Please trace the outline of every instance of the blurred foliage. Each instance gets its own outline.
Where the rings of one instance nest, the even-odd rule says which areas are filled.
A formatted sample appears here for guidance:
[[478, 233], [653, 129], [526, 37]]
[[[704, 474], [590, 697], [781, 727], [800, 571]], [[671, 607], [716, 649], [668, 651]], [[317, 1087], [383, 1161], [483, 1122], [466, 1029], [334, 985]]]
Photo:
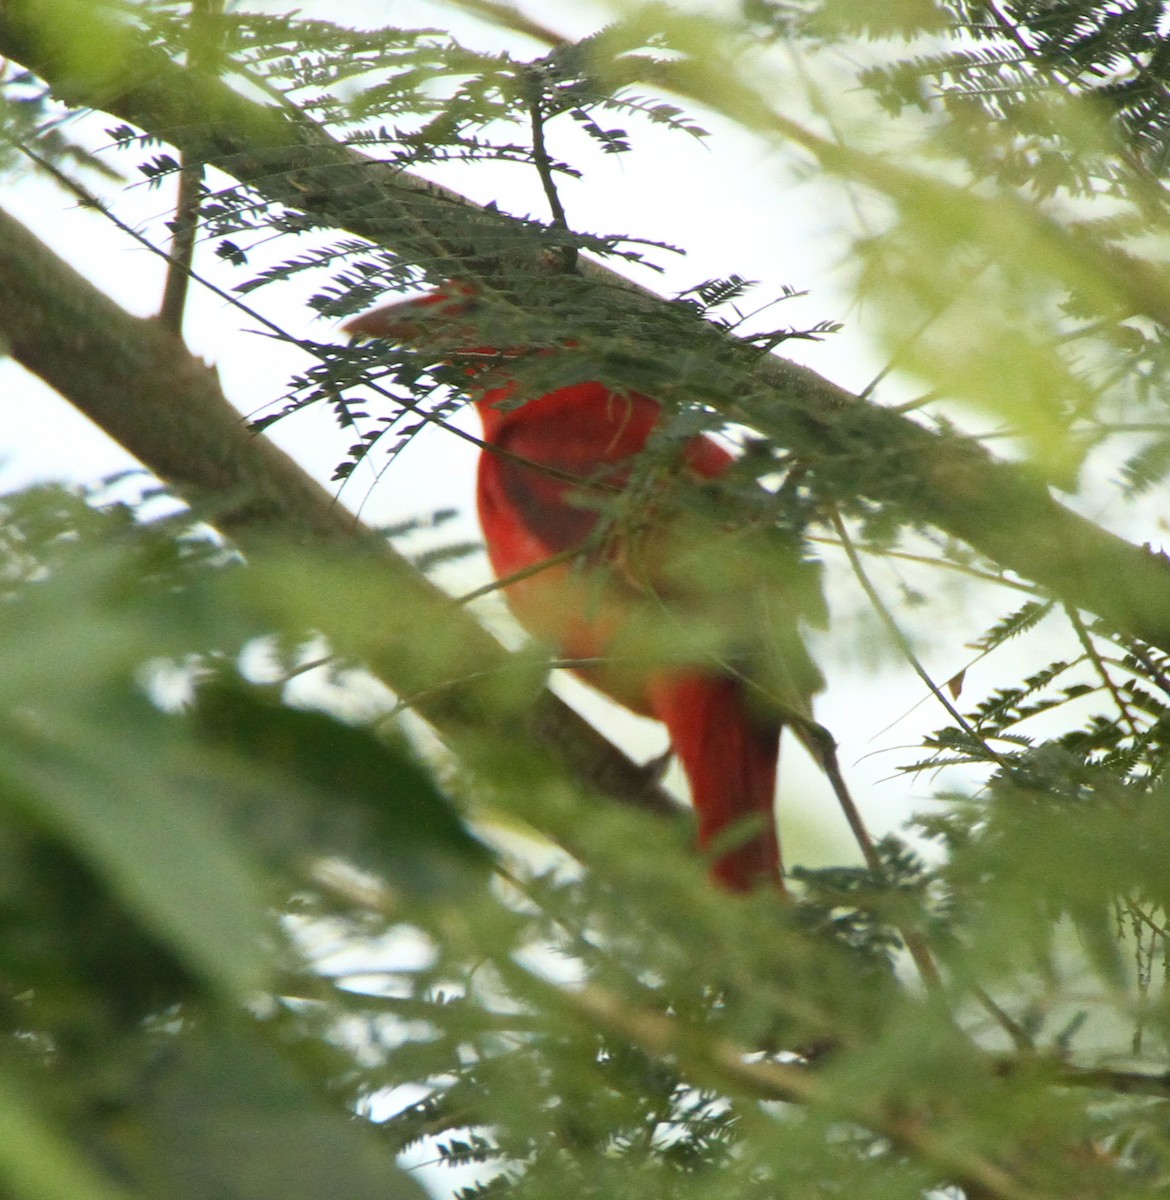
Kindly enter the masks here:
[[[302, 971], [307, 951], [281, 913], [309, 905], [316, 870], [331, 856], [393, 878], [399, 895], [439, 903], [481, 883], [487, 855], [401, 741], [282, 701], [280, 687], [241, 674], [241, 655], [266, 629], [230, 596], [239, 561], [183, 516], [143, 527], [125, 507], [96, 508], [79, 496], [49, 486], [9, 498], [3, 506], [5, 671], [0, 700], [0, 850], [4, 864], [0, 916], [0, 977], [5, 1095], [21, 1095], [19, 1117], [34, 1140], [5, 1136], [0, 1171], [16, 1195], [317, 1195], [335, 1185], [357, 1195], [419, 1194], [371, 1139], [361, 1135], [329, 1096], [346, 1092], [347, 1058], [298, 1032], [283, 1003], [264, 1002], [284, 972]], [[87, 1149], [88, 1166], [54, 1144], [71, 1136]]]
[[[5, 676], [0, 710], [3, 889], [0, 899], [0, 1128], [0, 1168], [11, 1195], [246, 1197], [417, 1194], [396, 1156], [474, 1172], [473, 1192], [760, 1196], [833, 1186], [904, 1196], [1002, 1171], [1030, 1195], [1145, 1193], [1160, 1175], [1167, 1135], [1157, 1071], [1169, 1015], [1156, 982], [1170, 825], [1161, 784], [1120, 783], [1117, 770], [1047, 742], [1005, 764], [983, 801], [958, 804], [928, 829], [951, 847], [946, 866], [929, 870], [904, 844], [883, 843], [883, 870], [800, 871], [801, 903], [786, 907], [766, 893], [733, 900], [711, 891], [686, 845], [656, 818], [579, 802], [513, 746], [484, 749], [474, 783], [419, 760], [375, 711], [355, 723], [293, 699], [305, 668], [345, 678], [298, 618], [299, 572], [314, 569], [311, 553], [243, 564], [185, 515], [141, 525], [131, 511], [49, 487], [9, 497], [3, 507]], [[437, 771], [490, 827], [511, 813], [571, 846], [588, 871], [491, 859], [433, 780]], [[925, 993], [894, 969], [901, 937], [914, 927], [929, 935], [949, 982]], [[1020, 695], [999, 703], [992, 741], [1027, 707]], [[267, 598], [283, 589], [280, 626]], [[1007, 1009], [983, 1008], [990, 988]]]
[[[743, 310], [772, 297], [738, 276], [703, 280], [637, 322], [619, 319], [588, 276], [531, 276], [531, 254], [570, 267], [579, 252], [652, 267], [671, 247], [524, 213], [506, 227], [451, 205], [459, 249], [404, 217], [391, 250], [332, 232], [317, 206], [282, 207], [229, 175], [232, 160], [206, 162], [200, 221], [249, 304], [288, 280], [311, 280], [315, 313], [343, 318], [387, 293], [455, 278], [475, 285], [474, 331], [434, 328], [408, 348], [295, 340], [311, 360], [262, 424], [309, 404], [327, 404], [355, 440], [337, 478], [368, 459], [383, 467], [425, 424], [444, 424], [461, 402], [467, 362], [516, 380], [521, 396], [585, 378], [660, 396], [671, 414], [597, 536], [676, 505], [710, 528], [742, 531], [747, 563], [817, 622], [817, 554], [843, 577], [843, 545], [905, 603], [881, 619], [908, 631], [901, 650], [928, 638], [952, 579], [1009, 610], [969, 650], [997, 679], [972, 700], [961, 670], [938, 692], [951, 711], [905, 772], [965, 771], [916, 827], [941, 853], [886, 838], [874, 866], [795, 870], [797, 900], [715, 895], [680, 828], [582, 795], [520, 731], [505, 740], [499, 715], [522, 705], [533, 679], [485, 679], [458, 762], [385, 702], [352, 700], [385, 655], [412, 655], [435, 680], [476, 672], [440, 618], [421, 620], [362, 558], [283, 546], [242, 559], [187, 514], [146, 523], [135, 510], [49, 487], [6, 498], [0, 521], [0, 1193], [20, 1198], [418, 1196], [417, 1167], [438, 1191], [523, 1197], [969, 1196], [971, 1200], [1163, 1195], [1170, 1161], [1167, 1076], [1169, 656], [1049, 597], [866, 490], [868, 479], [900, 470], [870, 444], [845, 457], [798, 454], [771, 432], [777, 399], [750, 374], [764, 353], [835, 332], [834, 320], [762, 329]], [[842, 182], [856, 204], [840, 206], [860, 296], [893, 372], [917, 392], [916, 418], [959, 445], [973, 427], [1097, 512], [1162, 487], [1170, 468], [1166, 336], [1167, 61], [1161, 4], [744, 1], [734, 19], [630, 4], [606, 30], [528, 61], [463, 45], [443, 29], [369, 30], [233, 4], [203, 17], [225, 79], [276, 106], [309, 146], [318, 127], [400, 168], [511, 163], [546, 197], [599, 154], [635, 153], [648, 125], [691, 139], [704, 133], [680, 103], [696, 101]], [[6, 69], [0, 131], [65, 174], [109, 163], [66, 138], [78, 78], [117, 79], [119, 56], [100, 43], [64, 55], [61, 83]], [[737, 468], [700, 495], [669, 492], [680, 445], [731, 420], [753, 426]], [[190, 6], [177, 1], [117, 5], [119, 21], [166, 60], [190, 55]], [[725, 651], [757, 618], [696, 573], [695, 643]], [[183, 165], [154, 135], [115, 120], [109, 137], [156, 184]], [[541, 146], [565, 124], [586, 134], [579, 162]], [[515, 25], [511, 10], [468, 0], [460, 6]], [[56, 0], [41, 11], [63, 31], [70, 5]]]

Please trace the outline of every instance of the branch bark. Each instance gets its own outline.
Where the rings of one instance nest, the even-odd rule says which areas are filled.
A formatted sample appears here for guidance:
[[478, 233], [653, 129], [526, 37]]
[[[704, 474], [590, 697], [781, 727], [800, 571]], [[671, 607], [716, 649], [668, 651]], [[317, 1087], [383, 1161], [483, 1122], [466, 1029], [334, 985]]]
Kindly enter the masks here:
[[[66, 0], [8, 0], [0, 16], [0, 50], [45, 77], [66, 101], [104, 109], [172, 143], [196, 160], [212, 163], [270, 199], [428, 263], [437, 276], [481, 247], [515, 246], [511, 269], [527, 255], [531, 271], [541, 270], [539, 258], [510, 217], [356, 152], [288, 109], [254, 103], [219, 80], [186, 72], [129, 25], [111, 22], [98, 5]], [[849, 472], [857, 495], [897, 507], [908, 520], [933, 525], [1075, 606], [1095, 612], [1118, 629], [1170, 652], [1170, 563], [1108, 532], [1056, 502], [1045, 485], [1014, 465], [996, 461], [974, 442], [927, 429], [906, 417], [863, 402], [806, 367], [769, 355], [757, 363], [745, 390], [745, 376], [729, 368], [724, 395], [741, 397], [727, 406], [728, 415], [745, 421], [816, 465]], [[604, 287], [617, 318], [664, 302], [596, 263], [581, 261], [581, 274]]]

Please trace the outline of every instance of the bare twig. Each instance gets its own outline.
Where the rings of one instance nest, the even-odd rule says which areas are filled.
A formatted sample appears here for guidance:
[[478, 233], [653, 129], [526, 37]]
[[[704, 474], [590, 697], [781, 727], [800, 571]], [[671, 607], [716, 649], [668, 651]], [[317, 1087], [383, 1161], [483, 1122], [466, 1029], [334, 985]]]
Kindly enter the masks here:
[[[172, 226], [173, 236], [159, 317], [161, 324], [177, 336], [181, 335], [199, 219], [199, 208], [204, 176], [204, 164], [184, 149], [180, 154], [178, 193]], [[191, 16], [186, 64], [191, 71], [214, 70], [219, 54], [219, 33], [217, 18], [222, 14], [223, 0], [191, 0]]]
[[907, 661], [935, 698], [972, 741], [982, 747], [989, 758], [1007, 772], [1012, 768], [975, 730], [928, 674], [918, 658], [908, 640], [899, 627], [869, 578], [851, 537], [839, 513], [834, 510], [831, 515], [831, 521], [856, 577], [861, 585], [874, 610]]
[[1078, 611], [1072, 606], [1065, 604], [1064, 609], [1082, 647], [1129, 729], [1131, 735], [1136, 739], [1141, 739], [1141, 732], [1131, 708], [1121, 693], [1095, 645]]
[[551, 162], [545, 145], [543, 102], [539, 79], [534, 71], [529, 71], [530, 93], [528, 101], [534, 160], [551, 212], [553, 224], [561, 229], [568, 230], [567, 218], [553, 179]]

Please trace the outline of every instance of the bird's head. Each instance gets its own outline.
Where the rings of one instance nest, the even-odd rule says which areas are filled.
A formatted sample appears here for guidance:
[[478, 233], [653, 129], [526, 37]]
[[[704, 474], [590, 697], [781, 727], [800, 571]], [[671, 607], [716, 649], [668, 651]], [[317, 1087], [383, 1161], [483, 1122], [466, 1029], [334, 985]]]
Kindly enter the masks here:
[[514, 369], [518, 360], [525, 358], [545, 359], [550, 353], [549, 348], [527, 348], [527, 331], [517, 334], [517, 310], [509, 305], [492, 305], [469, 284], [451, 280], [435, 290], [370, 310], [345, 324], [342, 329], [353, 339], [380, 339], [419, 350], [431, 361], [455, 365], [464, 375], [477, 381], [480, 390], [514, 386]]
[[353, 339], [382, 339], [399, 344], [411, 344], [423, 341], [458, 342], [472, 331], [467, 318], [476, 304], [472, 288], [457, 282], [449, 282], [438, 289], [410, 298], [375, 308], [347, 322], [342, 329]]

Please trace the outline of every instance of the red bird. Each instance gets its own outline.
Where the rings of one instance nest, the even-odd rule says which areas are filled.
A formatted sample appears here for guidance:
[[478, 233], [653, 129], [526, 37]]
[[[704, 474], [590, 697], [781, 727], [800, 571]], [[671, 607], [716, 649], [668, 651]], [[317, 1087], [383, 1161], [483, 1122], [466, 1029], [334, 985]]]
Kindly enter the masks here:
[[[791, 722], [807, 745], [811, 720], [810, 697], [822, 683], [799, 638], [794, 615], [785, 614], [783, 704], [762, 702], [742, 673], [709, 662], [640, 663], [628, 656], [651, 614], [661, 629], [664, 598], [674, 600], [686, 569], [663, 565], [672, 532], [655, 524], [652, 506], [640, 532], [616, 532], [606, 548], [584, 560], [604, 569], [582, 571], [573, 554], [597, 531], [603, 511], [630, 481], [632, 463], [662, 419], [661, 404], [646, 395], [614, 392], [599, 382], [574, 383], [522, 402], [515, 383], [499, 376], [499, 364], [510, 356], [475, 346], [474, 301], [463, 287], [448, 284], [446, 289], [370, 311], [345, 326], [350, 335], [409, 343], [438, 328], [461, 343], [451, 359], [491, 355], [493, 379], [471, 389], [485, 434], [478, 469], [478, 511], [490, 561], [514, 615], [526, 631], [575, 663], [574, 672], [630, 710], [663, 721], [689, 781], [702, 849], [713, 848], [712, 878], [728, 889], [742, 891], [766, 881], [783, 889], [774, 800], [780, 733]], [[697, 482], [721, 476], [735, 459], [711, 438], [697, 435], [682, 448], [683, 469]], [[483, 368], [468, 369], [473, 380]]]

